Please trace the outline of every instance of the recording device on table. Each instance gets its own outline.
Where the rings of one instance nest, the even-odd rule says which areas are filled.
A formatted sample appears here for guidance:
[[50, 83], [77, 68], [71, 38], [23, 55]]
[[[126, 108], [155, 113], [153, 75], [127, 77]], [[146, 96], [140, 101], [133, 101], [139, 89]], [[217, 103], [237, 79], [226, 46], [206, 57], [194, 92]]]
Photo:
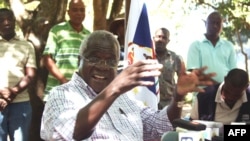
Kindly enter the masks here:
[[247, 121], [239, 122], [231, 122], [231, 125], [250, 125], [250, 121], [248, 119]]
[[218, 141], [224, 141], [223, 135], [224, 133], [224, 127], [223, 123], [219, 122], [211, 121], [197, 120], [193, 120], [193, 122], [196, 122], [201, 123], [206, 125], [206, 129], [204, 133], [205, 133], [204, 136], [205, 140]]
[[221, 136], [213, 136], [211, 133], [211, 129], [209, 128], [216, 127], [223, 127], [223, 124], [214, 122], [201, 121], [197, 120], [196, 121], [192, 121], [181, 119], [177, 119], [173, 121], [173, 126], [175, 127], [175, 131], [171, 131], [167, 132], [162, 136], [161, 141], [223, 141], [223, 137]]

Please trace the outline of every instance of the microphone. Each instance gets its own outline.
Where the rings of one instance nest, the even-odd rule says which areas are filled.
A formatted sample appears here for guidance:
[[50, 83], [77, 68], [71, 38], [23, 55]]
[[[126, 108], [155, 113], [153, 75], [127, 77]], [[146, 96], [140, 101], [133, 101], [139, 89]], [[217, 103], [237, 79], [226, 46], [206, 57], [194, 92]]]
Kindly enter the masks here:
[[206, 128], [206, 125], [201, 123], [196, 122], [182, 119], [174, 119], [172, 123], [175, 128], [175, 130], [177, 133], [178, 137], [178, 141], [204, 141], [204, 132]]
[[169, 131], [165, 133], [164, 133], [161, 138], [161, 141], [178, 141], [179, 140], [178, 136], [178, 132], [173, 131]]
[[204, 141], [204, 137], [203, 139], [201, 132], [198, 131], [184, 132], [169, 131], [165, 133], [164, 133], [161, 138], [161, 141]]
[[183, 128], [188, 130], [199, 131], [204, 130], [206, 129], [206, 125], [198, 122], [185, 120], [183, 119], [177, 119], [173, 120], [173, 125], [174, 127], [178, 127]]
[[219, 122], [212, 121], [198, 120], [192, 120], [192, 121], [200, 123], [205, 124], [207, 128], [219, 128], [223, 127], [223, 123]]
[[211, 121], [197, 120], [193, 120], [194, 122], [198, 122], [206, 125], [207, 129], [206, 127], [205, 133], [204, 135], [205, 139], [210, 140], [219, 140], [224, 133], [224, 127], [223, 123], [219, 122]]
[[232, 122], [229, 124], [234, 125], [250, 125], [250, 121], [248, 120], [249, 121], [236, 122]]

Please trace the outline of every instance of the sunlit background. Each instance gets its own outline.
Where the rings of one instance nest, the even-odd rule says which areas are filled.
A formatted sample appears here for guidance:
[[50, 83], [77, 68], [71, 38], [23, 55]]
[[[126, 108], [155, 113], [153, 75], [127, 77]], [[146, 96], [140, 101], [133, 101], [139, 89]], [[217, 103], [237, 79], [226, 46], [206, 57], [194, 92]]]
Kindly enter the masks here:
[[[144, 0], [146, 1], [151, 29], [151, 36], [153, 36], [156, 29], [160, 27], [166, 27], [170, 32], [170, 41], [167, 48], [177, 53], [182, 56], [186, 63], [187, 52], [189, 45], [195, 40], [201, 37], [204, 32], [205, 34], [205, 25], [204, 21], [209, 13], [213, 11], [213, 9], [206, 7], [195, 7], [195, 5], [191, 3], [180, 1], [164, 0]], [[84, 24], [88, 29], [93, 30], [93, 15], [92, 0], [85, 0], [86, 6], [86, 18]], [[245, 69], [245, 63], [244, 57], [240, 52], [240, 48], [238, 45], [234, 45], [237, 52], [238, 67], [244, 69]], [[250, 43], [244, 43], [244, 48], [250, 59]], [[125, 12], [124, 8], [121, 12]], [[228, 26], [225, 22], [224, 26]], [[249, 63], [248, 70], [250, 70]], [[109, 3], [112, 4], [112, 2]]]

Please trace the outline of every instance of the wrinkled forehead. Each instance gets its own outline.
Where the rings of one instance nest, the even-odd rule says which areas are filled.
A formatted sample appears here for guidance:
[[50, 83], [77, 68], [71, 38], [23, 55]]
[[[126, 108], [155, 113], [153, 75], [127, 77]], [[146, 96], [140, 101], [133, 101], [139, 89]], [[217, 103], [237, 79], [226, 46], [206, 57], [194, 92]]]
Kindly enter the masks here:
[[116, 57], [114, 58], [119, 58], [119, 45], [115, 42], [112, 40], [107, 40], [109, 39], [103, 40], [98, 39], [96, 40], [92, 40], [88, 42], [86, 50], [84, 54], [84, 56], [89, 56], [93, 54], [93, 53], [97, 53], [98, 52], [100, 53], [113, 54], [111, 55]]
[[95, 40], [97, 41], [93, 41], [89, 43], [90, 49], [88, 49], [92, 51], [93, 50], [108, 51], [116, 51], [118, 47], [117, 48], [117, 44], [114, 44], [116, 43], [108, 40]]

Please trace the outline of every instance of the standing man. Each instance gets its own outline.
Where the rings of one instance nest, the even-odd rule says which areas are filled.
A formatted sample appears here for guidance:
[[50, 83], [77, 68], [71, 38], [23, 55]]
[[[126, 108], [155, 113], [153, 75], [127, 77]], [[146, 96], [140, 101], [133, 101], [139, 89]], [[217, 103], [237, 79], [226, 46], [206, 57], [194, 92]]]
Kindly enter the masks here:
[[191, 70], [202, 67], [202, 66], [206, 66], [208, 67], [207, 72], [214, 72], [218, 74], [213, 78], [216, 83], [220, 83], [223, 82], [224, 78], [230, 70], [237, 67], [236, 60], [236, 54], [232, 43], [220, 37], [220, 32], [221, 34], [222, 30], [223, 19], [219, 12], [216, 11], [209, 14], [205, 23], [206, 27], [206, 32], [203, 37], [199, 40], [193, 42], [190, 47], [188, 51], [187, 60], [187, 70]]
[[167, 47], [166, 47], [170, 40], [169, 39], [170, 33], [168, 29], [164, 28], [160, 28], [156, 30], [155, 35], [153, 38], [154, 39], [155, 49], [157, 59], [163, 66], [162, 72], [160, 76], [159, 77], [160, 97], [160, 101], [157, 108], [161, 109], [170, 103], [171, 100], [174, 93], [175, 87], [176, 86], [175, 75], [179, 76], [181, 74], [185, 72], [181, 70], [185, 70], [185, 65], [181, 56], [178, 55], [174, 52], [167, 49]]
[[30, 103], [30, 99], [27, 88], [32, 81], [35, 76], [36, 70], [36, 60], [34, 47], [31, 44], [17, 36], [15, 30], [15, 22], [16, 22], [13, 11], [5, 8], [1, 8], [0, 11], [0, 66], [2, 66], [0, 70], [0, 96], [1, 100], [5, 100], [7, 104], [5, 105], [1, 105], [0, 120], [0, 141], [7, 141], [9, 135], [10, 141], [28, 141], [29, 130], [31, 119], [32, 111]]
[[50, 30], [44, 52], [43, 51], [45, 67], [48, 69], [49, 73], [47, 81], [45, 91], [44, 100], [46, 103], [49, 92], [53, 87], [64, 83], [70, 80], [72, 74], [76, 71], [78, 67], [78, 63], [79, 49], [81, 41], [91, 32], [85, 28], [82, 23], [85, 18], [85, 6], [82, 0], [70, 0], [69, 6], [68, 13], [70, 20], [56, 25]]

